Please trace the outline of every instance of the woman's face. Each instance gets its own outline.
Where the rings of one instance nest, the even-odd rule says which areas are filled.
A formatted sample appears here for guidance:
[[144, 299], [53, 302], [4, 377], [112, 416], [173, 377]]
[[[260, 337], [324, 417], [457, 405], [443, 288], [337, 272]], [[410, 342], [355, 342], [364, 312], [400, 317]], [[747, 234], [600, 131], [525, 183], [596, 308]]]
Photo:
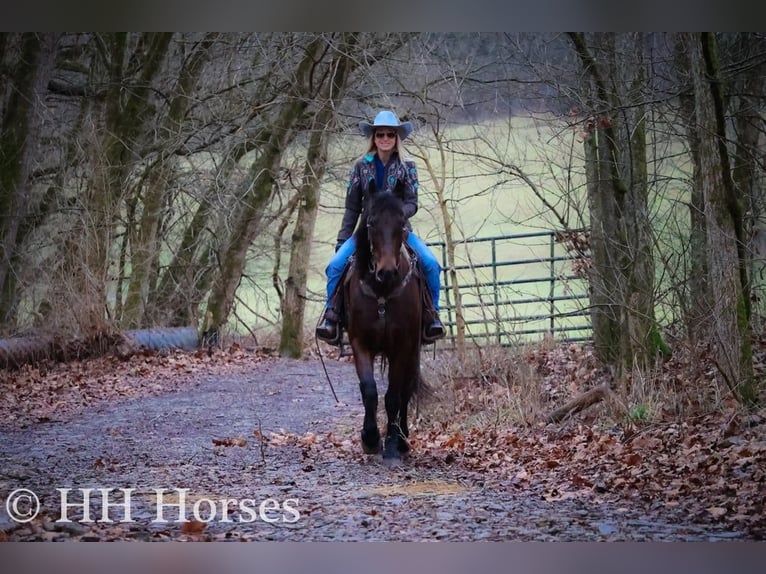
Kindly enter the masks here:
[[386, 127], [380, 127], [375, 130], [375, 144], [378, 150], [385, 152], [391, 151], [395, 148], [397, 139], [397, 133], [394, 128]]

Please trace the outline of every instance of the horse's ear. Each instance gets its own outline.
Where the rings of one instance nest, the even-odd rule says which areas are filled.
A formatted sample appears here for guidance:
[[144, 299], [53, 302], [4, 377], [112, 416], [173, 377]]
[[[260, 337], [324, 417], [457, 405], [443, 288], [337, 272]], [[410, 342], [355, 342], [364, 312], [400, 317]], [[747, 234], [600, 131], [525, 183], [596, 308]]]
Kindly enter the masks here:
[[368, 182], [367, 190], [364, 196], [364, 203], [363, 207], [366, 212], [368, 212], [367, 215], [369, 215], [369, 209], [373, 202], [377, 194], [377, 188], [374, 177], [371, 177]]
[[404, 200], [406, 188], [404, 181], [398, 179], [393, 192], [399, 199]]

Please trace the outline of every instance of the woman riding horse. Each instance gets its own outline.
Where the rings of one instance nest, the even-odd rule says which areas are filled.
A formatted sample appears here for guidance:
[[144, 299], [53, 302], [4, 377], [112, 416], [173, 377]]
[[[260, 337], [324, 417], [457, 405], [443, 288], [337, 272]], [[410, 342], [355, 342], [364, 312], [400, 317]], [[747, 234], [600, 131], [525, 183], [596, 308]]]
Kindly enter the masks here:
[[396, 114], [388, 110], [377, 113], [373, 123], [364, 121], [359, 124], [362, 134], [368, 138], [367, 150], [353, 167], [348, 185], [343, 220], [337, 237], [336, 252], [326, 268], [327, 282], [327, 300], [323, 322], [316, 330], [317, 337], [331, 343], [337, 343], [339, 336], [339, 311], [333, 307], [332, 299], [349, 258], [354, 254], [356, 243], [353, 232], [370, 189], [370, 183], [374, 182], [374, 188], [383, 192], [392, 192], [399, 183], [403, 191], [404, 210], [409, 232], [407, 243], [416, 253], [427, 282], [434, 308], [433, 321], [425, 327], [424, 338], [430, 342], [445, 336], [445, 329], [438, 316], [441, 268], [438, 260], [422, 239], [412, 233], [409, 220], [418, 210], [418, 177], [415, 163], [403, 157], [402, 142], [413, 130], [412, 122], [400, 122]]

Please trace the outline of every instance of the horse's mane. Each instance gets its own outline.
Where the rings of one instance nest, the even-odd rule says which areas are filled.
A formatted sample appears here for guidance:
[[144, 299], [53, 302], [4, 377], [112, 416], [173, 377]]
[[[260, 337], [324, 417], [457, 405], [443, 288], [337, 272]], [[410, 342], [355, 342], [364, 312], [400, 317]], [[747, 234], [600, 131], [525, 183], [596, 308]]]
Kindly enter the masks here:
[[362, 277], [366, 274], [370, 267], [372, 260], [372, 256], [367, 229], [367, 216], [365, 212], [359, 223], [355, 232], [355, 239], [356, 243], [355, 252], [355, 266], [358, 272]]
[[402, 212], [403, 208], [402, 200], [394, 193], [388, 192], [376, 193], [372, 192], [365, 204], [363, 215], [355, 232], [356, 250], [356, 267], [359, 273], [363, 276], [368, 272], [371, 267], [372, 259], [372, 253], [367, 226], [368, 222], [383, 213], [390, 212]]

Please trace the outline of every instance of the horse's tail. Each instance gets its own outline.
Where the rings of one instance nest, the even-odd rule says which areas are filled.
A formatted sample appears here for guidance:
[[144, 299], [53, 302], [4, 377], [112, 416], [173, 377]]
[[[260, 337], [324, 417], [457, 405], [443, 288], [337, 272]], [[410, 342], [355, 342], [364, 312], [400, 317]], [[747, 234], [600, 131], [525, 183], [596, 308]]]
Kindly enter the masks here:
[[431, 385], [424, 378], [420, 369], [418, 369], [417, 381], [415, 386], [414, 393], [418, 398], [420, 400], [426, 400], [433, 397], [435, 393]]
[[420, 411], [421, 407], [426, 405], [435, 394], [432, 388], [423, 377], [419, 368], [418, 372], [417, 379], [414, 391], [415, 403], [415, 421], [420, 417]]

